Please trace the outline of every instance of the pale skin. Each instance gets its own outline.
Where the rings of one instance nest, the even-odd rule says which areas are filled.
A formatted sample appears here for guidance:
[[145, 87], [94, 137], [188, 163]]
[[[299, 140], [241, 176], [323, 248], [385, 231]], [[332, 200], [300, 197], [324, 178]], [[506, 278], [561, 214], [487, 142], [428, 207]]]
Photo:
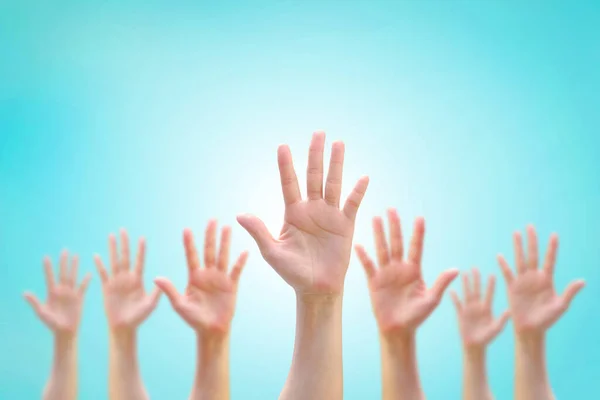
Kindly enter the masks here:
[[325, 132], [315, 132], [312, 138], [309, 152], [307, 174], [307, 197], [302, 199], [289, 147], [283, 144], [278, 150], [278, 163], [285, 207], [284, 222], [279, 238], [273, 237], [259, 218], [249, 215], [238, 216], [238, 221], [255, 240], [263, 257], [280, 276], [295, 290], [297, 301], [296, 335], [292, 365], [279, 399], [341, 399], [343, 394], [342, 349], [342, 332], [341, 328], [342, 300], [345, 276], [349, 263], [356, 215], [369, 183], [367, 176], [360, 178], [341, 209], [340, 204], [344, 149], [343, 142], [333, 142], [327, 179], [324, 186], [323, 156], [325, 141]]
[[485, 361], [486, 347], [503, 329], [510, 316], [508, 311], [503, 312], [499, 317], [494, 318], [492, 308], [495, 286], [495, 276], [488, 277], [487, 287], [484, 294], [481, 287], [481, 277], [478, 269], [474, 267], [470, 278], [468, 273], [463, 273], [462, 277], [464, 298], [461, 300], [453, 290], [451, 296], [457, 312], [463, 349], [463, 400], [492, 400], [493, 396], [488, 384]]
[[422, 275], [422, 257], [425, 229], [424, 218], [416, 218], [414, 225], [414, 230], [408, 253], [405, 255], [400, 219], [395, 209], [389, 209], [388, 216], [390, 229], [389, 244], [386, 239], [382, 218], [374, 217], [373, 222], [378, 268], [361, 245], [356, 245], [355, 249], [367, 276], [373, 311], [379, 328], [382, 363], [382, 389], [383, 399], [411, 399], [419, 400], [424, 399], [425, 395], [421, 386], [416, 359], [416, 330], [435, 309], [442, 299], [444, 292], [459, 273], [455, 268], [443, 271], [431, 287], [427, 288]]
[[197, 359], [196, 372], [190, 400], [228, 400], [230, 396], [229, 363], [229, 340], [232, 320], [234, 316], [239, 278], [248, 256], [247, 251], [241, 254], [230, 269], [229, 266], [229, 257], [231, 238], [231, 228], [226, 226], [222, 229], [219, 250], [216, 243], [217, 223], [214, 219], [208, 225], [205, 233], [204, 256], [204, 267], [202, 267], [191, 230], [184, 230], [184, 243], [188, 272], [188, 283], [184, 293], [180, 294], [168, 278], [156, 278], [155, 283], [167, 296], [173, 308], [196, 333], [197, 341]]
[[128, 234], [125, 230], [121, 230], [121, 248], [119, 252], [117, 241], [114, 235], [109, 235], [110, 274], [107, 270], [99, 255], [95, 256], [96, 267], [101, 280], [104, 299], [104, 306], [108, 321], [110, 346], [109, 361], [109, 399], [114, 400], [138, 400], [149, 399], [141, 378], [137, 354], [137, 329], [141, 324], [152, 312], [158, 304], [161, 292], [156, 287], [149, 293], [145, 291], [143, 281], [143, 273], [145, 261], [146, 244], [144, 239], [140, 239], [135, 263], [132, 267]]
[[54, 333], [54, 357], [50, 376], [43, 393], [43, 400], [73, 400], [77, 398], [77, 337], [81, 318], [84, 296], [92, 276], [88, 273], [79, 285], [77, 283], [78, 257], [74, 255], [69, 268], [69, 255], [65, 250], [60, 257], [58, 280], [54, 276], [50, 259], [46, 257], [44, 261], [44, 270], [47, 288], [47, 299], [44, 304], [32, 293], [26, 292], [24, 296], [42, 322]]
[[515, 232], [513, 236], [516, 274], [512, 271], [507, 261], [502, 255], [497, 256], [507, 287], [510, 311], [514, 326], [516, 347], [515, 392], [515, 400], [545, 400], [554, 399], [547, 372], [545, 350], [545, 333], [568, 309], [573, 299], [586, 283], [582, 280], [575, 280], [568, 285], [562, 294], [557, 293], [554, 286], [553, 278], [558, 248], [558, 238], [556, 234], [551, 235], [543, 266], [540, 268], [536, 230], [530, 224], [527, 228], [527, 253], [524, 248], [521, 232]]

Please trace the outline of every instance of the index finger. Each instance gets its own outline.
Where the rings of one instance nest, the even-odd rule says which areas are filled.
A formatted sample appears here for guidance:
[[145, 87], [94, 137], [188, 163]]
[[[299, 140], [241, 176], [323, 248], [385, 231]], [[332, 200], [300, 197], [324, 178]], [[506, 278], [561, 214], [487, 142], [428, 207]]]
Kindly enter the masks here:
[[294, 168], [290, 149], [287, 145], [283, 145], [278, 148], [278, 162], [281, 184], [285, 205], [291, 205], [301, 200], [300, 192], [297, 177]]

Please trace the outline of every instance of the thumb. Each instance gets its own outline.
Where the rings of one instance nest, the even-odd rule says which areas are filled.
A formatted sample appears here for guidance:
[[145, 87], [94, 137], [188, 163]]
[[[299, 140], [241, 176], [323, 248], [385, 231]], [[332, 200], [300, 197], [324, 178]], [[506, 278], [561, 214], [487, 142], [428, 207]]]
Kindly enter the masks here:
[[140, 309], [139, 320], [137, 321], [141, 322], [145, 320], [154, 310], [158, 304], [158, 302], [162, 293], [159, 288], [155, 287], [152, 292], [148, 295], [143, 303], [141, 303]]
[[[174, 285], [166, 278], [159, 277], [154, 280], [156, 285], [160, 291], [164, 292], [171, 304], [174, 309], [176, 309], [180, 306], [181, 302], [181, 297]], [[158, 302], [158, 298], [156, 301]]]
[[437, 302], [441, 301], [441, 299], [445, 291], [452, 282], [458, 275], [459, 271], [456, 269], [451, 269], [441, 273], [434, 283], [431, 289], [430, 289], [434, 297]]
[[45, 307], [34, 294], [27, 292], [23, 296], [30, 305], [36, 314], [44, 323], [49, 324], [51, 322], [46, 310]]
[[237, 218], [238, 223], [251, 235], [257, 244], [261, 253], [265, 257], [269, 253], [273, 244], [274, 240], [264, 223], [264, 222], [255, 216], [245, 214], [247, 215], [239, 215]]
[[585, 282], [582, 280], [577, 280], [570, 283], [565, 290], [561, 296], [563, 303], [564, 308], [567, 309], [574, 298], [581, 289], [585, 286]]
[[158, 287], [155, 287], [152, 291], [149, 296], [149, 300], [150, 308], [153, 309], [158, 305], [162, 292]]
[[493, 322], [492, 326], [493, 328], [494, 336], [499, 334], [504, 328], [510, 317], [510, 311], [506, 310]]

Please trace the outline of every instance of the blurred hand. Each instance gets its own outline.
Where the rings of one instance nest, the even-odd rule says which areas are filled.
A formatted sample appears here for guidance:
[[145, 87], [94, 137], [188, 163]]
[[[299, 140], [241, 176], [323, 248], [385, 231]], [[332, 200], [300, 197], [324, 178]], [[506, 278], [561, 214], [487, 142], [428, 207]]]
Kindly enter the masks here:
[[111, 274], [110, 277], [99, 255], [95, 255], [95, 261], [98, 273], [101, 279], [104, 298], [104, 303], [110, 330], [134, 330], [148, 317], [158, 304], [161, 292], [158, 288], [154, 288], [152, 292], [146, 293], [143, 283], [143, 272], [146, 247], [144, 239], [140, 239], [135, 267], [131, 270], [129, 239], [126, 231], [121, 229], [121, 253], [118, 252], [116, 239], [114, 235], [109, 235], [109, 245]]
[[534, 227], [530, 225], [527, 229], [528, 241], [528, 255], [524, 251], [522, 237], [520, 232], [516, 232], [513, 237], [515, 253], [516, 277], [512, 272], [506, 260], [502, 255], [498, 255], [498, 261], [507, 284], [510, 310], [515, 330], [518, 334], [541, 334], [554, 324], [567, 309], [575, 296], [585, 285], [584, 280], [577, 280], [569, 284], [562, 295], [557, 294], [554, 287], [553, 278], [558, 246], [558, 235], [552, 234], [543, 267], [539, 269], [537, 236]]
[[217, 256], [216, 239], [217, 222], [213, 220], [209, 222], [205, 235], [204, 258], [204, 268], [201, 268], [198, 253], [194, 244], [193, 233], [187, 229], [184, 233], [184, 243], [188, 267], [188, 284], [184, 294], [180, 294], [172, 283], [167, 278], [158, 278], [154, 281], [160, 289], [165, 292], [176, 312], [195, 330], [199, 332], [217, 335], [228, 334], [234, 314], [239, 277], [248, 257], [248, 252], [242, 252], [228, 274], [229, 255], [231, 231], [230, 227], [224, 227], [221, 234], [221, 240]]
[[79, 286], [77, 286], [78, 256], [73, 256], [70, 269], [68, 268], [69, 254], [65, 251], [61, 254], [60, 263], [60, 270], [58, 283], [55, 282], [50, 259], [46, 257], [44, 260], [44, 268], [46, 279], [48, 298], [46, 303], [41, 303], [34, 294], [27, 292], [23, 295], [43, 323], [48, 326], [51, 330], [57, 334], [66, 334], [70, 335], [75, 334], [79, 326], [82, 310], [83, 298], [91, 278], [90, 274], [86, 275]]
[[385, 334], [392, 333], [413, 333], [416, 329], [432, 312], [440, 302], [445, 290], [458, 274], [457, 270], [453, 269], [443, 272], [438, 278], [432, 287], [428, 289], [422, 277], [421, 264], [425, 227], [423, 218], [419, 218], [415, 221], [413, 234], [407, 259], [404, 259], [403, 241], [399, 217], [395, 210], [389, 210], [388, 215], [390, 226], [390, 233], [391, 251], [386, 241], [382, 219], [378, 217], [373, 219], [374, 234], [379, 267], [378, 270], [361, 245], [356, 245], [355, 249], [367, 275], [373, 310], [381, 332]]
[[489, 277], [485, 296], [481, 292], [481, 280], [479, 270], [474, 268], [472, 272], [472, 280], [470, 284], [468, 272], [462, 275], [464, 298], [461, 302], [456, 292], [452, 291], [451, 296], [455, 306], [458, 316], [461, 336], [464, 348], [483, 348], [495, 338], [503, 329], [510, 316], [508, 311], [503, 312], [500, 317], [494, 319], [492, 312], [492, 304], [495, 286], [495, 278], [493, 275]]
[[285, 208], [284, 223], [278, 239], [273, 238], [262, 221], [254, 216], [239, 216], [238, 221], [255, 240], [264, 258], [287, 283], [292, 286], [299, 295], [310, 294], [340, 294], [343, 289], [344, 281], [349, 262], [356, 215], [368, 185], [368, 177], [362, 177], [357, 183], [342, 209], [340, 209], [340, 202], [344, 153], [344, 144], [340, 142], [333, 142], [328, 175], [325, 187], [323, 192], [323, 158], [325, 135], [322, 131], [313, 135], [309, 151], [307, 175], [307, 199], [302, 200], [296, 174], [292, 162], [290, 149], [283, 144], [278, 150], [278, 161]]

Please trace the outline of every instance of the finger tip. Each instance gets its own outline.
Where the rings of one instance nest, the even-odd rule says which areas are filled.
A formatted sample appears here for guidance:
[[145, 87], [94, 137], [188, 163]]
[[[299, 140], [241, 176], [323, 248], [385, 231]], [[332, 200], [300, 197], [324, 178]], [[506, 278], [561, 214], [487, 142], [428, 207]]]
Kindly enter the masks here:
[[343, 141], [341, 140], [336, 140], [332, 142], [332, 148], [335, 149], [344, 149], [345, 145]]
[[159, 286], [164, 283], [165, 278], [161, 277], [155, 277], [153, 280], [154, 283], [158, 286]]
[[520, 231], [514, 231], [513, 234], [513, 238], [516, 240], [520, 240], [522, 235]]
[[280, 144], [277, 150], [278, 156], [285, 156], [290, 153], [290, 149], [288, 145], [286, 144]]
[[186, 242], [192, 239], [193, 235], [192, 230], [189, 228], [184, 228], [183, 233], [183, 238], [185, 242]]

